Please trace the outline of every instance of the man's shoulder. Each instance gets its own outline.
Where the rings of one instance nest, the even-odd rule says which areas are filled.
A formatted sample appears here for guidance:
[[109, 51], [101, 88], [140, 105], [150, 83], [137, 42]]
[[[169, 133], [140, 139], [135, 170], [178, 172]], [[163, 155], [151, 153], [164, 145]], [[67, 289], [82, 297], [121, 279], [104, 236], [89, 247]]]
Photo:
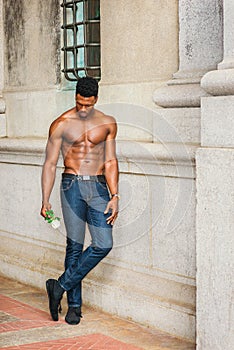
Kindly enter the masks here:
[[76, 109], [77, 108], [73, 107], [72, 108], [62, 113], [57, 119], [58, 120], [65, 121], [67, 119], [74, 118], [76, 114]]
[[102, 119], [102, 122], [105, 124], [113, 124], [113, 123], [115, 124], [116, 123], [116, 119], [112, 116], [106, 114], [99, 110], [96, 110], [96, 111], [98, 118]]
[[117, 131], [117, 124], [116, 120], [113, 116], [107, 115], [104, 113], [100, 111], [96, 111], [99, 113], [98, 116], [99, 120], [101, 120], [101, 124], [108, 130], [108, 134], [112, 136], [112, 138], [115, 138]]
[[57, 133], [62, 134], [66, 126], [68, 121], [71, 119], [75, 112], [75, 108], [71, 108], [73, 109], [68, 110], [62, 114], [51, 123], [49, 133], [50, 135], [56, 131]]
[[73, 117], [74, 117], [75, 113], [75, 107], [72, 108], [64, 112], [51, 123], [54, 124], [60, 124], [67, 121], [68, 120]]

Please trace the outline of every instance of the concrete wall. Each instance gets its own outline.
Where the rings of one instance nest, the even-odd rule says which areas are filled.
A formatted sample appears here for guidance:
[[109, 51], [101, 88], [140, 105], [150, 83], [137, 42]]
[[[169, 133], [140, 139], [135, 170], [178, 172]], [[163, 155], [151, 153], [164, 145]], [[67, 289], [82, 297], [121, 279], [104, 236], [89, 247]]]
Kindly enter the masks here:
[[152, 108], [155, 108], [152, 98], [152, 91], [171, 77], [178, 67], [178, 0], [146, 0], [143, 7], [141, 0], [123, 0], [115, 1], [101, 0], [101, 13], [104, 20], [101, 25], [102, 56], [101, 103], [106, 103], [121, 102], [132, 103]]
[[0, 0], [0, 137], [4, 137], [6, 134], [6, 125], [5, 106], [5, 102], [2, 96], [2, 92], [4, 85], [4, 44], [3, 25], [3, 7], [2, 0]]
[[[203, 98], [201, 112], [201, 147], [196, 154], [197, 172], [197, 236], [196, 240], [197, 254], [197, 349], [218, 350], [231, 350], [234, 344], [233, 327], [233, 250], [234, 243], [233, 232], [234, 192], [233, 188], [234, 172], [234, 140], [233, 136], [234, 126], [233, 118], [234, 108], [234, 69], [228, 67], [225, 58], [221, 66], [228, 68], [208, 73], [202, 80], [202, 86], [216, 96]], [[218, 96], [220, 92], [224, 96]]]
[[224, 349], [229, 350], [233, 348], [234, 339], [232, 330], [233, 326], [233, 231], [234, 220], [233, 218], [234, 204], [234, 193], [233, 189], [234, 173], [234, 149], [221, 148], [209, 148], [199, 150], [196, 157], [197, 165], [197, 198], [198, 202], [197, 213], [197, 342], [199, 350], [211, 350], [215, 349], [220, 350]]
[[[122, 316], [129, 317], [143, 324], [159, 328], [194, 341], [195, 334], [195, 150], [200, 141], [200, 108], [169, 109], [165, 110], [155, 106], [152, 96], [156, 88], [163, 86], [178, 68], [178, 1], [170, 0], [148, 1], [130, 0], [101, 0], [102, 75], [98, 108], [117, 117], [119, 128], [117, 150], [120, 166], [120, 183], [121, 203], [119, 219], [115, 227], [115, 247], [109, 256], [86, 279], [84, 286], [84, 297], [85, 301]], [[61, 231], [54, 231], [39, 217], [40, 203], [40, 177], [47, 132], [51, 121], [59, 114], [73, 105], [74, 97], [74, 84], [67, 83], [60, 75], [60, 1], [34, 1], [25, 0], [12, 7], [10, 1], [4, 0], [5, 62], [3, 95], [6, 102], [7, 138], [0, 139], [0, 174], [2, 180], [0, 186], [3, 200], [0, 205], [3, 218], [0, 225], [1, 241], [1, 272], [9, 276], [43, 288], [45, 279], [49, 277], [57, 277], [62, 270], [65, 245], [65, 230], [62, 224]], [[59, 200], [59, 183], [62, 164], [60, 160], [52, 201], [55, 211], [61, 216]], [[14, 219], [9, 219], [9, 212], [14, 213]]]
[[4, 21], [5, 43], [5, 90], [15, 90], [16, 88], [33, 90], [42, 88], [47, 89], [53, 87], [60, 82], [60, 53], [59, 49], [60, 43], [60, 0], [41, 1], [35, 0], [30, 1], [30, 5], [28, 0], [17, 1], [13, 4], [11, 0], [4, 0]]
[[[129, 317], [143, 324], [156, 327], [189, 339], [194, 339], [195, 268], [194, 243], [195, 206], [193, 165], [180, 150], [174, 151], [172, 159], [170, 152], [164, 146], [152, 147], [148, 144], [128, 141], [118, 141], [118, 155], [120, 162], [120, 191], [121, 195], [120, 214], [114, 232], [115, 248], [102, 264], [87, 277], [84, 286], [84, 300], [105, 310], [125, 317]], [[41, 166], [43, 157], [44, 140], [24, 139], [20, 148], [18, 139], [4, 140], [0, 141], [0, 152], [1, 162], [0, 173], [2, 181], [0, 190], [5, 200], [1, 202], [1, 210], [4, 218], [1, 222], [1, 272], [25, 282], [44, 288], [45, 279], [52, 277], [56, 278], [63, 268], [63, 262], [65, 239], [65, 230], [63, 226], [60, 231], [54, 231], [39, 216]], [[60, 167], [51, 201], [57, 214], [61, 215], [59, 200], [59, 179]], [[194, 157], [194, 149], [189, 149], [189, 159]], [[14, 215], [14, 219], [9, 218], [10, 210]], [[170, 158], [171, 165], [167, 166]]]
[[101, 11], [103, 18], [108, 19], [102, 22], [102, 74], [102, 80], [108, 84], [135, 83], [151, 82], [157, 80], [168, 79], [176, 70], [178, 65], [176, 57], [178, 44], [177, 31], [177, 1], [166, 0], [162, 1], [147, 0], [142, 7], [142, 0], [123, 0], [115, 1], [101, 0]]
[[234, 121], [233, 117], [234, 109], [234, 45], [233, 41], [234, 25], [234, 4], [232, 0], [224, 0], [223, 23], [223, 40], [224, 46], [223, 59], [218, 65], [217, 69], [206, 74], [201, 81], [201, 87], [210, 95], [202, 99], [201, 108], [201, 146], [196, 154], [197, 172], [197, 228], [196, 232], [197, 260], [197, 350], [204, 350], [223, 349], [228, 350], [233, 349], [234, 340], [233, 327], [233, 248], [234, 244], [233, 233], [234, 192], [233, 188], [234, 172]]
[[5, 52], [4, 87], [4, 96], [7, 106], [6, 114], [7, 120], [7, 136], [11, 137], [44, 136], [47, 134], [48, 127], [52, 119], [56, 118], [57, 112], [55, 107], [56, 103], [55, 99], [58, 85], [61, 79], [60, 69], [61, 65], [60, 52], [60, 0], [39, 1], [35, 0], [29, 2], [28, 0], [18, 1], [13, 4], [12, 1], [4, 0], [3, 3]]

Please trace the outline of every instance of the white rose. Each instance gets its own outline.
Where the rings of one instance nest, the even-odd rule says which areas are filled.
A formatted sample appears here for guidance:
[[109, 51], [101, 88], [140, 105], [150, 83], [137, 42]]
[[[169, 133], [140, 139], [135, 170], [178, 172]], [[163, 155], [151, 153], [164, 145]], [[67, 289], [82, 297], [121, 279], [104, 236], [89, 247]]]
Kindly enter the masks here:
[[60, 221], [57, 219], [56, 219], [52, 221], [51, 225], [54, 229], [58, 229], [56, 228], [60, 227]]

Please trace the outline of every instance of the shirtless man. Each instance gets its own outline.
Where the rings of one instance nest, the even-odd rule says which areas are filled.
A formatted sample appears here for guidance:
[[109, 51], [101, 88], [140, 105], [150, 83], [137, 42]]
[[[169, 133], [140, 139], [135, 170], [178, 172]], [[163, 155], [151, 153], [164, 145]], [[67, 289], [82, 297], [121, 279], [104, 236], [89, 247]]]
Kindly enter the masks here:
[[[67, 291], [68, 309], [65, 319], [68, 324], [76, 324], [80, 323], [82, 301], [81, 292], [81, 281], [110, 251], [112, 247], [112, 227], [118, 215], [118, 163], [115, 148], [115, 140], [117, 128], [115, 119], [102, 113], [94, 108], [98, 95], [98, 82], [92, 78], [86, 77], [78, 80], [76, 88], [76, 106], [64, 113], [51, 124], [46, 150], [46, 158], [43, 166], [42, 177], [42, 202], [41, 215], [46, 218], [46, 212], [52, 208], [49, 199], [54, 184], [57, 162], [61, 149], [65, 168], [62, 175], [61, 190], [61, 201], [65, 226], [67, 233], [67, 241], [64, 273], [56, 280], [51, 278], [45, 282], [48, 295], [50, 312], [53, 320], [58, 322], [58, 313], [61, 309], [60, 303], [64, 292]], [[88, 225], [91, 237], [91, 244], [83, 251], [86, 221]]]

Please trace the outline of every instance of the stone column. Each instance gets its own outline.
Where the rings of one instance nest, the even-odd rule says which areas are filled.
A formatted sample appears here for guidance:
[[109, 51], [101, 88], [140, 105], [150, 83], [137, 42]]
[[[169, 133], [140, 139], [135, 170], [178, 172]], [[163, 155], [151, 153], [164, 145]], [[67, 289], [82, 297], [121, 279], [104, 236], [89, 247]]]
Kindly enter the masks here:
[[207, 72], [216, 68], [217, 64], [222, 58], [222, 47], [220, 47], [220, 43], [222, 43], [222, 31], [220, 30], [222, 26], [222, 1], [218, 0], [179, 0], [179, 18], [180, 22], [179, 43], [179, 71], [173, 75], [175, 79], [192, 79], [200, 78]]
[[2, 95], [2, 91], [4, 86], [4, 49], [3, 44], [4, 46], [4, 41], [3, 18], [2, 13], [3, 15], [3, 7], [2, 0], [0, 0], [0, 137], [2, 137], [6, 136], [6, 127], [5, 108], [5, 103]]
[[201, 86], [209, 94], [218, 96], [223, 95], [234, 95], [234, 41], [230, 39], [234, 37], [234, 24], [233, 20], [234, 6], [234, 2], [231, 0], [224, 0], [224, 54], [223, 61], [218, 64], [218, 70], [210, 72], [204, 76], [201, 82]]
[[201, 148], [198, 149], [196, 157], [197, 171], [197, 273], [197, 350], [232, 350], [234, 341], [232, 330], [233, 322], [233, 302], [232, 298], [233, 286], [233, 256], [234, 198], [234, 103], [234, 45], [233, 41], [234, 27], [234, 5], [233, 0], [224, 0], [224, 59], [218, 66], [218, 70], [209, 72], [202, 78], [201, 85], [204, 90], [213, 96], [202, 98], [201, 111]]
[[163, 107], [196, 107], [200, 106], [200, 98], [207, 95], [200, 86], [200, 79], [205, 73], [216, 68], [218, 63], [222, 58], [222, 0], [180, 0], [179, 3], [179, 68], [178, 72], [173, 75], [173, 79], [168, 82], [166, 87], [156, 90], [154, 94], [154, 99], [155, 103]]
[[222, 62], [218, 65], [219, 69], [227, 69], [234, 68], [234, 41], [229, 39], [231, 38], [229, 37], [234, 37], [234, 24], [233, 20], [234, 6], [234, 2], [231, 0], [223, 0], [224, 4], [224, 58]]

